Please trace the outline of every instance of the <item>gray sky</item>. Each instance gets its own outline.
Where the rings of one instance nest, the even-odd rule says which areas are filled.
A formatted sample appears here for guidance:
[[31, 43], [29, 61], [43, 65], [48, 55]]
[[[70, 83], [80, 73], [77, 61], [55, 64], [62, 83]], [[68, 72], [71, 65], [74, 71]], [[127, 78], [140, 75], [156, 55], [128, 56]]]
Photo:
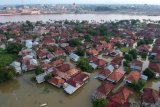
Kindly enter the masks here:
[[70, 4], [76, 2], [74, 3], [81, 4], [153, 4], [160, 5], [160, 0], [0, 0], [0, 5], [16, 4], [63, 4], [61, 3], [66, 4]]

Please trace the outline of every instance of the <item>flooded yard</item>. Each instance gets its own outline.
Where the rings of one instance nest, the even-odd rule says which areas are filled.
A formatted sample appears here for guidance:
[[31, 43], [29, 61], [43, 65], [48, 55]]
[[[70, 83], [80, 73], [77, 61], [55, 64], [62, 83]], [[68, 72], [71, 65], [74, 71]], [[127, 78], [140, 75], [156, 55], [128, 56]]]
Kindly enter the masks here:
[[0, 106], [3, 107], [40, 107], [41, 104], [47, 103], [48, 104], [44, 107], [92, 107], [91, 101], [91, 97], [90, 99], [92, 93], [100, 84], [100, 82], [94, 78], [96, 74], [97, 73], [92, 73], [90, 78], [89, 82], [82, 87], [72, 95], [69, 95], [64, 92], [63, 89], [59, 89], [49, 84], [45, 83], [41, 84], [37, 84], [30, 81], [30, 78], [34, 75], [31, 73], [27, 73], [22, 76], [17, 78], [18, 79], [13, 80], [0, 84]]

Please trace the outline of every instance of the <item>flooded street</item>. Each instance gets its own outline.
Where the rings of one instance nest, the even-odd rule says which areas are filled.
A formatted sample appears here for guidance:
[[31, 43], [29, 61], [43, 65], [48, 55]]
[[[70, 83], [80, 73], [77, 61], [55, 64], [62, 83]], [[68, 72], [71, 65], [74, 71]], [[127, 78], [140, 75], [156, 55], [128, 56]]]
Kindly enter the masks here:
[[33, 75], [30, 73], [26, 73], [28, 74], [24, 74], [24, 76], [19, 77], [15, 80], [10, 81], [0, 84], [0, 106], [3, 107], [40, 107], [41, 104], [47, 103], [47, 106], [44, 107], [65, 107], [63, 106], [70, 107], [92, 107], [91, 100], [90, 98], [92, 93], [100, 84], [100, 82], [94, 78], [96, 74], [97, 73], [93, 73], [90, 78], [89, 82], [77, 91], [72, 95], [69, 95], [64, 92], [63, 89], [59, 89], [53, 86], [46, 83], [41, 84], [37, 84], [30, 81], [30, 79]]

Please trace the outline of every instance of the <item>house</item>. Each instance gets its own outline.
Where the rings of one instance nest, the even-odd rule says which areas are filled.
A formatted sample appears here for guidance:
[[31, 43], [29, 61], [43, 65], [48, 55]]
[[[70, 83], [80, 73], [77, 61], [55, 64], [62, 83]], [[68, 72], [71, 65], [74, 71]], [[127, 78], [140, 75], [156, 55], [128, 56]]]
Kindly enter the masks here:
[[142, 97], [142, 105], [145, 107], [159, 107], [160, 101], [160, 96], [159, 92], [153, 89], [149, 88], [144, 88], [143, 91], [141, 99]]
[[141, 77], [141, 73], [138, 71], [131, 71], [125, 79], [124, 79], [126, 83], [137, 83]]
[[16, 61], [13, 62], [9, 65], [12, 66], [16, 71], [16, 73], [21, 74], [22, 70], [21, 67], [21, 63]]
[[56, 67], [57, 66], [61, 65], [65, 62], [63, 61], [65, 60], [59, 59], [54, 61], [53, 60], [52, 65]]
[[63, 49], [57, 46], [55, 46], [53, 47], [54, 51], [53, 53], [55, 57], [59, 57], [65, 55], [65, 53]]
[[37, 53], [38, 58], [42, 59], [46, 58], [46, 54], [47, 54], [45, 50], [43, 50], [39, 49], [36, 53]]
[[36, 68], [34, 67], [38, 65], [38, 61], [30, 56], [29, 55], [24, 57], [23, 56], [22, 65], [22, 70], [25, 71], [32, 70]]
[[94, 63], [98, 65], [98, 68], [102, 68], [103, 67], [108, 63], [102, 59], [99, 59], [94, 62]]
[[[119, 104], [118, 105], [122, 105], [126, 103], [129, 97], [132, 93], [128, 88], [124, 87], [120, 87], [119, 90], [110, 97], [111, 102], [114, 102], [115, 105]], [[122, 106], [118, 106], [120, 107]], [[114, 107], [114, 106], [113, 105], [113, 107]]]
[[69, 77], [72, 77], [76, 75], [81, 72], [81, 70], [76, 68], [73, 68], [65, 72]]
[[43, 73], [42, 73], [36, 76], [36, 80], [38, 84], [39, 82], [39, 84], [45, 81], [45, 76], [51, 73], [53, 71], [48, 71]]
[[160, 63], [156, 63], [150, 62], [149, 64], [149, 68], [154, 72], [155, 76], [155, 78], [160, 78]]
[[32, 40], [26, 40], [25, 43], [26, 43], [25, 46], [30, 49], [31, 47], [32, 49], [33, 44]]
[[112, 82], [115, 83], [116, 83], [124, 76], [125, 72], [119, 69], [115, 69], [117, 70], [113, 71], [113, 73], [111, 73], [111, 74], [107, 79], [107, 80]]
[[89, 49], [88, 51], [87, 49], [87, 54], [95, 56], [99, 54], [99, 51], [95, 49]]
[[160, 46], [154, 45], [151, 52], [150, 53], [151, 56], [157, 56], [155, 55], [160, 54]]
[[130, 63], [130, 67], [132, 70], [136, 70], [141, 71], [143, 67], [143, 62], [139, 60], [134, 60]]
[[89, 63], [89, 64], [94, 70], [97, 69], [98, 65], [92, 62]]
[[69, 56], [71, 60], [74, 60], [72, 61], [76, 62], [81, 58], [79, 56], [73, 53], [72, 52]]
[[151, 47], [145, 44], [138, 46], [138, 48], [137, 48], [139, 52], [149, 52], [150, 48]]
[[105, 82], [103, 83], [97, 88], [95, 92], [93, 92], [92, 97], [92, 99], [106, 99], [107, 95], [113, 90], [114, 86], [112, 83], [109, 83]]
[[55, 42], [53, 38], [52, 40], [52, 38], [48, 36], [47, 38], [47, 36], [43, 38], [42, 43], [42, 44], [46, 45], [50, 45], [53, 46]]
[[54, 77], [47, 81], [49, 82], [49, 83], [59, 88], [62, 87], [65, 82], [66, 81], [61, 78], [57, 76]]
[[152, 62], [156, 63], [160, 63], [160, 54], [156, 54], [153, 59]]
[[123, 58], [121, 56], [117, 55], [118, 56], [115, 56], [111, 62], [112, 65], [116, 68], [118, 68], [122, 63]]
[[69, 46], [65, 46], [67, 47], [64, 47], [65, 51], [66, 51], [66, 53], [70, 54], [74, 52], [75, 51], [73, 47]]
[[68, 64], [62, 64], [60, 65], [55, 68], [62, 72], [66, 72], [66, 71], [70, 70], [70, 65]]
[[97, 76], [98, 79], [103, 80], [107, 79], [107, 77], [114, 71], [109, 70], [108, 68], [104, 68], [102, 72], [100, 72]]
[[89, 74], [88, 74], [84, 72], [81, 72], [79, 73], [73, 77], [66, 81], [65, 85], [64, 86], [64, 91], [69, 94], [72, 94], [81, 87], [85, 84], [89, 77]]

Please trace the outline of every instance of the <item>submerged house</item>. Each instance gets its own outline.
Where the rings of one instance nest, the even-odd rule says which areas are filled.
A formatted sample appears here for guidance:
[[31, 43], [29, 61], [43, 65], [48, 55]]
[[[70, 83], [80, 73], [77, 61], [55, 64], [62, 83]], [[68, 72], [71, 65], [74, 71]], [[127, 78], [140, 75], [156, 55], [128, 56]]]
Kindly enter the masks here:
[[57, 76], [54, 77], [47, 81], [49, 82], [49, 83], [59, 88], [62, 87], [65, 82], [65, 80]]
[[81, 87], [83, 86], [88, 79], [89, 78], [89, 74], [88, 74], [84, 72], [81, 72], [78, 74], [66, 81], [64, 88], [64, 91], [69, 94], [72, 94]]
[[72, 52], [69, 56], [71, 60], [74, 60], [72, 61], [76, 62], [81, 58], [79, 56], [73, 53]]
[[92, 99], [105, 99], [110, 92], [111, 92], [114, 87], [115, 86], [111, 83], [109, 83], [105, 82], [107, 83], [102, 83], [101, 86], [100, 85], [92, 95]]

